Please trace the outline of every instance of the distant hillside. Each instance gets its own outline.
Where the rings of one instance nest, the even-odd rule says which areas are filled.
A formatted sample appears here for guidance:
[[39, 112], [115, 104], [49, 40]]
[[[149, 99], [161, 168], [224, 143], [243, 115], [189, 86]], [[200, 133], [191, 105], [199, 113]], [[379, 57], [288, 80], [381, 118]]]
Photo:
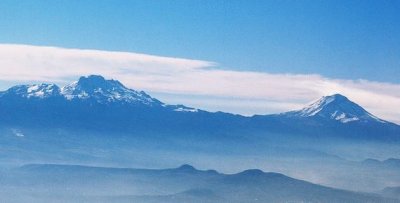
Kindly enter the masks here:
[[260, 170], [248, 170], [235, 174], [222, 174], [212, 170], [198, 170], [189, 165], [184, 165], [178, 168], [170, 169], [138, 169], [93, 167], [73, 165], [67, 165], [36, 164], [34, 165], [26, 165], [8, 172], [8, 175], [1, 179], [1, 198], [6, 201], [14, 198], [13, 194], [20, 194], [16, 199], [20, 197], [22, 202], [28, 198], [42, 202], [74, 202], [78, 201], [91, 202], [164, 202], [186, 203], [195, 202], [297, 202], [327, 202], [338, 203], [347, 202], [351, 203], [380, 202], [400, 202], [392, 199], [387, 199], [374, 194], [358, 193], [330, 188], [291, 178], [278, 173], [266, 173]]

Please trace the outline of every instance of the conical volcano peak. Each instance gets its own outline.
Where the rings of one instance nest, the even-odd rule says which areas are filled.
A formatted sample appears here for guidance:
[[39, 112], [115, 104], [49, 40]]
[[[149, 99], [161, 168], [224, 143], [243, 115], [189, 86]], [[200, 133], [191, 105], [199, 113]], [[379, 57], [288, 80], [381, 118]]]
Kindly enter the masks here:
[[384, 122], [371, 114], [357, 104], [351, 101], [346, 97], [340, 94], [335, 94], [333, 95], [325, 96], [314, 102], [302, 109], [298, 111], [293, 111], [284, 114], [292, 117], [314, 117], [318, 118], [331, 119], [344, 123], [352, 122], [357, 121], [366, 121], [373, 120], [381, 122]]
[[334, 101], [343, 102], [350, 102], [350, 100], [346, 97], [344, 95], [338, 94], [332, 94], [334, 95], [325, 96], [322, 98], [329, 99]]
[[[335, 95], [324, 96], [307, 107], [309, 110], [314, 110], [319, 109], [328, 105], [338, 105], [344, 103], [353, 103], [346, 97], [340, 94], [333, 94]], [[316, 113], [318, 112], [314, 112], [312, 113]]]
[[336, 94], [325, 96], [326, 97], [331, 97], [337, 99], [347, 99], [348, 101], [348, 98], [341, 94], [337, 93]]
[[345, 110], [344, 108], [354, 109], [354, 107], [358, 107], [362, 109], [361, 107], [347, 99], [348, 98], [340, 94], [333, 94], [335, 95], [324, 96], [318, 100], [312, 103], [306, 107], [302, 109], [299, 113], [299, 115], [303, 117], [307, 117], [314, 116], [318, 114], [322, 111], [325, 111], [326, 109]]

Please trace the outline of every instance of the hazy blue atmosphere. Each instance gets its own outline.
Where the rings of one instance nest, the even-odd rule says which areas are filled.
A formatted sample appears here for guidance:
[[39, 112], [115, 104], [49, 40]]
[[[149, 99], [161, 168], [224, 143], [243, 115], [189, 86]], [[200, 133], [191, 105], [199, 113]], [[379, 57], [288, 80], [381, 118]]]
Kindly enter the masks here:
[[[399, 154], [400, 126], [376, 117], [343, 95], [337, 94], [323, 97], [300, 110], [277, 114], [252, 116], [248, 117], [221, 112], [210, 112], [181, 105], [169, 105], [144, 92], [127, 88], [117, 80], [110, 80], [98, 75], [81, 76], [77, 81], [60, 87], [55, 84], [18, 85], [0, 93], [0, 114], [6, 116], [0, 117], [0, 148], [2, 155], [0, 159], [0, 200], [8, 202], [141, 202], [256, 202], [260, 201], [273, 202], [301, 201], [314, 202], [399, 202], [400, 164]], [[190, 165], [178, 166], [189, 163], [203, 170], [197, 170]]]
[[400, 202], [400, 1], [391, 0], [263, 1], [215, 1], [179, 0], [173, 1], [73, 0], [5, 0], [0, 2], [0, 202], [24, 203], [29, 202], [74, 202], [203, 203], [302, 202], [363, 203]]

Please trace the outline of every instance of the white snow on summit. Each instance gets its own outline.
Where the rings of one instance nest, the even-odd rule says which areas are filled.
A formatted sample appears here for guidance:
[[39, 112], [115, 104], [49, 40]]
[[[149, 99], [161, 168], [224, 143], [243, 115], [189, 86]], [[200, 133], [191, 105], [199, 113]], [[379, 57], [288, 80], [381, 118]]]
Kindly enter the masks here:
[[81, 101], [93, 103], [106, 104], [106, 105], [110, 104], [125, 105], [123, 104], [142, 105], [160, 108], [165, 108], [171, 111], [180, 112], [197, 112], [200, 110], [180, 105], [168, 105], [150, 96], [143, 91], [138, 91], [125, 87], [123, 84], [116, 80], [107, 80], [101, 76], [97, 75], [91, 75], [86, 77], [82, 77], [77, 81], [71, 83], [61, 88], [54, 84], [47, 84], [19, 85], [12, 87], [5, 91], [0, 92], [0, 97], [9, 96], [14, 97], [16, 96], [31, 99], [40, 99], [57, 98], [57, 102], [64, 100], [68, 102]]
[[320, 99], [306, 107], [301, 110], [298, 115], [304, 117], [308, 117], [313, 116], [320, 112], [324, 107], [335, 100], [333, 97], [332, 97], [327, 96]]
[[329, 96], [325, 96], [306, 107], [302, 109], [297, 111], [293, 111], [281, 114], [291, 117], [310, 117], [316, 118], [331, 119], [342, 123], [359, 122], [375, 121], [383, 123], [386, 122], [371, 114], [361, 107], [355, 103], [349, 100], [345, 96], [338, 94]]
[[100, 103], [116, 102], [117, 101], [128, 103], [140, 103], [152, 106], [161, 104], [161, 102], [151, 97], [142, 91], [137, 91], [127, 88], [118, 81], [114, 80], [106, 80], [101, 76], [92, 75], [87, 77], [82, 77], [77, 81], [65, 86], [61, 89], [61, 93], [65, 98], [69, 100], [78, 99], [94, 99]]
[[10, 88], [9, 91], [17, 95], [19, 95], [26, 98], [47, 98], [59, 94], [59, 87], [53, 84], [49, 84], [41, 83], [43, 84], [27, 85], [20, 85]]

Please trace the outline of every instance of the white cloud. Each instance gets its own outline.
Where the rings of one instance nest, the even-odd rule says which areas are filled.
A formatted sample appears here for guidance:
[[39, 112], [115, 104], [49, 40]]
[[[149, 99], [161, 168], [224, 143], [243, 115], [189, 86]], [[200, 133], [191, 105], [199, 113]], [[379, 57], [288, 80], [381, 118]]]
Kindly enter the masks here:
[[16, 81], [39, 81], [56, 82], [61, 84], [75, 80], [81, 75], [100, 74], [106, 77], [118, 79], [129, 87], [154, 93], [161, 98], [171, 103], [182, 103], [196, 107], [201, 108], [247, 114], [261, 114], [281, 112], [301, 107], [313, 100], [325, 95], [340, 93], [345, 95], [374, 114], [388, 120], [400, 123], [400, 84], [381, 83], [363, 80], [349, 80], [331, 79], [317, 75], [273, 74], [258, 72], [226, 70], [219, 70], [215, 62], [156, 56], [135, 53], [72, 49], [24, 45], [0, 44], [0, 80], [5, 82]]

